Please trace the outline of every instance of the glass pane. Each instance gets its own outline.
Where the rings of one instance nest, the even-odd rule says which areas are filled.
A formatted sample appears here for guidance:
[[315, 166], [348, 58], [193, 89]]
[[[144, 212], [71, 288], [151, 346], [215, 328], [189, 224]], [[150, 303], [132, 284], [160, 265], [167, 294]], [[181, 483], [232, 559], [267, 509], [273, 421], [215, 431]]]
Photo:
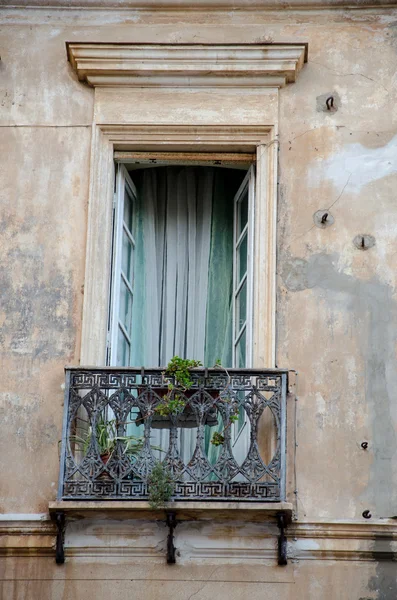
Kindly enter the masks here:
[[236, 367], [239, 368], [244, 368], [246, 365], [246, 331], [244, 331], [236, 347]]
[[120, 328], [119, 328], [118, 332], [117, 355], [117, 366], [129, 366], [129, 360], [130, 348], [129, 344]]
[[238, 209], [238, 236], [240, 235], [248, 221], [248, 189], [246, 192], [239, 202]]
[[246, 233], [240, 244], [237, 250], [237, 262], [238, 260], [237, 275], [238, 279], [237, 281], [237, 285], [239, 284], [247, 270], [247, 246], [248, 238]]
[[122, 270], [124, 274], [132, 286], [133, 280], [133, 255], [134, 249], [128, 237], [123, 230], [122, 253]]
[[237, 296], [236, 301], [236, 314], [235, 316], [236, 320], [235, 335], [237, 336], [239, 332], [245, 323], [247, 316], [247, 281], [245, 281]]
[[133, 198], [129, 193], [127, 187], [125, 191], [124, 210], [124, 222], [127, 227], [132, 234], [133, 232]]
[[133, 298], [131, 293], [121, 277], [120, 286], [120, 293], [119, 316], [119, 320], [121, 321], [129, 335], [131, 334], [131, 324], [132, 310]]

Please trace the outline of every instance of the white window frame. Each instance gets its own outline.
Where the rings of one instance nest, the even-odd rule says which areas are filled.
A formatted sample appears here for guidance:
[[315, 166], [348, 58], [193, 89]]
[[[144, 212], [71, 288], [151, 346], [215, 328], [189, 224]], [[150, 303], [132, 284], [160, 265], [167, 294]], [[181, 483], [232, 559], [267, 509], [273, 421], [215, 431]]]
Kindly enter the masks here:
[[[249, 169], [234, 198], [234, 220], [233, 259], [233, 321], [232, 325], [233, 353], [233, 367], [238, 369], [237, 352], [237, 346], [245, 330], [246, 336], [246, 354], [245, 367], [252, 367], [253, 323], [254, 313], [253, 309], [254, 271], [254, 242], [255, 188], [255, 165], [252, 165]], [[236, 328], [238, 295], [245, 282], [247, 283], [246, 313], [245, 325], [238, 329]], [[247, 270], [241, 281], [238, 281], [237, 273], [238, 255], [238, 249], [246, 233], [247, 237]], [[248, 215], [247, 222], [242, 232], [238, 233], [238, 225], [239, 223], [238, 212], [239, 205], [247, 192], [248, 199]]]
[[108, 334], [109, 310], [108, 300], [111, 271], [112, 217], [114, 186], [114, 151], [122, 149], [130, 149], [159, 151], [214, 152], [256, 152], [256, 166], [254, 231], [253, 300], [253, 313], [252, 365], [256, 367], [275, 367], [275, 310], [276, 302], [275, 289], [276, 255], [276, 199], [277, 133], [276, 127], [262, 126], [220, 126], [146, 125], [107, 126], [93, 125], [93, 135], [87, 244], [85, 290], [81, 347], [81, 364], [99, 366], [106, 364], [106, 342]]
[[[254, 229], [255, 194], [255, 164], [251, 164], [233, 199], [231, 207], [233, 211], [233, 256], [232, 345], [231, 351], [233, 368], [238, 368], [237, 349], [242, 335], [246, 334], [245, 353], [245, 369], [252, 366], [253, 323]], [[119, 328], [131, 349], [133, 340], [124, 326], [120, 317], [120, 284], [121, 278], [130, 290], [132, 304], [134, 292], [122, 270], [123, 234], [127, 229], [124, 219], [124, 209], [126, 189], [133, 198], [137, 199], [137, 191], [133, 180], [125, 166], [126, 162], [117, 162], [115, 183], [112, 252], [112, 270], [109, 291], [110, 315], [107, 342], [107, 363], [112, 366], [117, 366]], [[147, 165], [154, 163], [152, 168], [162, 165], [209, 165], [223, 163], [226, 167], [233, 168], [239, 161], [239, 154], [231, 155], [220, 155], [218, 160], [215, 155], [212, 159], [208, 159], [209, 154], [203, 153], [190, 158], [184, 153], [173, 153], [173, 157], [164, 159], [164, 153], [124, 153], [116, 152], [115, 157], [116, 161], [124, 161]], [[236, 327], [238, 294], [246, 282], [246, 309], [245, 322], [238, 332]], [[238, 249], [245, 236], [247, 240], [247, 269], [240, 282], [237, 278]], [[245, 196], [247, 196], [247, 222], [240, 234], [238, 233], [239, 219], [239, 205]], [[241, 154], [241, 163], [247, 160], [252, 163], [252, 155]], [[135, 248], [135, 241], [131, 232], [127, 232]], [[130, 365], [136, 367], [141, 365]]]

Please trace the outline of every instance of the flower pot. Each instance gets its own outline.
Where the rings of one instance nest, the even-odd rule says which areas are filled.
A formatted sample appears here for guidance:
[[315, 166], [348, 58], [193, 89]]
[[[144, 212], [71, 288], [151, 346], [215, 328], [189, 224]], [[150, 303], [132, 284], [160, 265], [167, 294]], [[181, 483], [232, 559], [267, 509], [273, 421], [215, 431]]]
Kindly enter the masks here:
[[100, 454], [100, 457], [103, 463], [106, 465], [109, 460], [111, 456], [111, 452], [109, 452], [108, 451]]

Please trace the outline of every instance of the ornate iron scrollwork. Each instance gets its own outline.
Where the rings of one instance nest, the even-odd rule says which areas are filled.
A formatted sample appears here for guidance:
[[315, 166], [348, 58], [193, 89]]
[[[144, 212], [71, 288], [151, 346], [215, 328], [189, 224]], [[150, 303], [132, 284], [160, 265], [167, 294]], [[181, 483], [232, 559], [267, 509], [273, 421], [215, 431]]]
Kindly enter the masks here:
[[[219, 369], [193, 369], [192, 374], [193, 384], [186, 394], [179, 394], [186, 405], [182, 414], [168, 421], [169, 434], [165, 435], [161, 453], [156, 449], [155, 437], [160, 435], [153, 427], [156, 406], [163, 401], [163, 392], [167, 384], [161, 369], [107, 368], [67, 369], [65, 400], [65, 418], [63, 430], [59, 500], [140, 500], [148, 498], [148, 480], [154, 465], [160, 460], [172, 474], [175, 482], [173, 500], [226, 500], [272, 502], [283, 500], [285, 496], [285, 413], [287, 372], [282, 370], [246, 369], [230, 369], [227, 373]], [[187, 452], [181, 441], [186, 419], [184, 412], [188, 412], [189, 425], [194, 418], [196, 427], [189, 429], [191, 451]], [[214, 429], [222, 434], [224, 441], [217, 450], [209, 441]], [[137, 417], [141, 425], [136, 446], [132, 444], [131, 428], [136, 433]], [[101, 427], [108, 438], [108, 451], [104, 454]], [[232, 424], [231, 415], [239, 413], [239, 425]], [[219, 426], [210, 428], [215, 422], [215, 415]]]

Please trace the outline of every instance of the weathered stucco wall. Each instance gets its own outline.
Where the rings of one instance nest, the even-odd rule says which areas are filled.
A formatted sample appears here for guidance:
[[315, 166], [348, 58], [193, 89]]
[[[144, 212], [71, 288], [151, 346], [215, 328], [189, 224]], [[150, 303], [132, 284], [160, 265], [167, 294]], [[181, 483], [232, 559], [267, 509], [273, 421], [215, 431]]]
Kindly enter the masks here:
[[[375, 517], [389, 517], [395, 514], [397, 488], [392, 483], [396, 478], [396, 405], [392, 398], [397, 376], [395, 358], [396, 320], [394, 255], [397, 249], [395, 222], [396, 204], [394, 194], [397, 174], [395, 92], [395, 58], [394, 27], [355, 26], [351, 23], [332, 27], [329, 39], [320, 35], [311, 37], [309, 63], [296, 85], [286, 89], [281, 95], [283, 118], [280, 149], [279, 284], [279, 362], [299, 371], [299, 442], [298, 458], [299, 470], [299, 493], [303, 514], [315, 512], [319, 517], [359, 517], [365, 508], [370, 508]], [[320, 209], [327, 209], [335, 220], [332, 226], [324, 228], [314, 225], [313, 216]], [[357, 249], [352, 240], [361, 233], [374, 236], [375, 245], [367, 250]], [[337, 485], [323, 486], [324, 496], [313, 494], [312, 485], [325, 479]], [[329, 94], [339, 98], [337, 112], [326, 110], [325, 99]], [[363, 452], [360, 445], [363, 440], [369, 441], [369, 452]]]
[[[296, 83], [280, 90], [277, 366], [298, 370], [297, 402], [291, 399], [289, 424], [293, 424], [296, 410], [296, 466], [290, 460], [290, 496], [297, 499], [296, 541], [292, 535], [290, 551], [295, 558], [284, 571], [274, 568], [274, 536], [268, 539], [259, 525], [249, 530], [238, 525], [210, 535], [203, 525], [194, 525], [195, 537], [184, 524], [177, 531], [182, 563], [174, 568], [163, 567], [164, 532], [159, 524], [136, 525], [124, 536], [97, 523], [95, 536], [90, 529], [73, 530], [68, 538], [70, 558], [64, 568], [56, 569], [51, 558], [0, 558], [3, 598], [110, 598], [133, 592], [135, 597], [220, 598], [273, 597], [297, 598], [396, 599], [397, 585], [392, 561], [396, 547], [396, 533], [391, 525], [386, 534], [366, 538], [361, 528], [397, 515], [397, 405], [395, 401], [397, 321], [396, 308], [396, 257], [397, 113], [396, 107], [397, 9], [306, 11], [186, 11], [11, 9], [0, 9], [0, 171], [2, 208], [0, 226], [1, 271], [0, 342], [2, 374], [0, 385], [0, 510], [4, 513], [44, 513], [55, 496], [58, 476], [58, 441], [61, 437], [63, 365], [78, 363], [83, 291], [91, 133], [94, 91], [79, 83], [66, 59], [65, 41], [204, 42], [309, 42], [309, 59]], [[325, 532], [315, 541], [298, 526], [307, 522], [335, 523], [346, 520], [358, 523], [358, 531], [338, 535], [359, 540], [354, 548], [343, 541], [330, 546]], [[23, 540], [29, 538], [48, 555], [53, 540], [46, 529], [38, 533], [32, 525], [26, 536], [7, 537], [8, 554], [28, 554]], [[329, 227], [316, 226], [312, 215], [326, 209], [335, 220]], [[373, 236], [376, 244], [365, 250], [356, 247], [352, 240], [362, 234]], [[326, 111], [325, 99], [333, 94], [337, 110]], [[360, 515], [367, 508], [374, 517], [368, 524]], [[363, 440], [370, 444], [365, 452], [360, 445]]]

